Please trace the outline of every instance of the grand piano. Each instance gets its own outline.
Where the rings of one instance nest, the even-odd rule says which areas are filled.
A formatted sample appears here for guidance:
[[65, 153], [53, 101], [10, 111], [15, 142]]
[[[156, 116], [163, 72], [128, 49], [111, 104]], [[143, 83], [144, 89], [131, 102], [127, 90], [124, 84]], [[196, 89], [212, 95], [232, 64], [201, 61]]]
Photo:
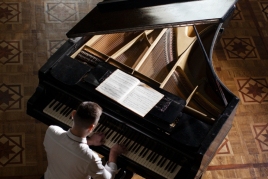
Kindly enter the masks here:
[[[165, 178], [180, 178], [185, 179], [200, 178], [212, 159], [220, 145], [230, 130], [239, 100], [234, 94], [227, 89], [217, 76], [213, 68], [212, 61], [213, 48], [219, 39], [235, 7], [236, 0], [214, 0], [174, 1], [107, 0], [101, 2], [67, 33], [69, 40], [58, 49], [39, 70], [39, 84], [27, 104], [27, 114], [48, 125], [57, 125], [67, 130], [73, 124], [69, 114], [83, 101], [94, 101], [101, 105], [104, 112], [94, 132], [100, 131], [106, 134], [106, 143], [102, 146], [92, 148], [101, 155], [107, 156], [111, 147], [116, 143], [124, 143], [128, 149], [127, 153], [119, 157], [117, 164], [146, 178], [160, 179]], [[143, 117], [96, 91], [97, 87], [118, 69], [136, 78], [165, 96]]]

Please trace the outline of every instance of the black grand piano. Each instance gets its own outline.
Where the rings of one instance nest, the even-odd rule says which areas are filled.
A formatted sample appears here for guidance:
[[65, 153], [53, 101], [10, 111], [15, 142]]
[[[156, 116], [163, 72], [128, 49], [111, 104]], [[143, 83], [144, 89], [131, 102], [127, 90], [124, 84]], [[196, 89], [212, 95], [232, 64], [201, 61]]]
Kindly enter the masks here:
[[[105, 132], [107, 140], [104, 146], [92, 148], [97, 152], [105, 156], [108, 155], [110, 147], [116, 143], [124, 143], [128, 149], [128, 153], [119, 157], [119, 165], [144, 177], [156, 179], [167, 178], [180, 178], [185, 179], [200, 178], [212, 159], [221, 143], [230, 130], [239, 99], [224, 86], [216, 75], [212, 65], [212, 55], [214, 46], [220, 37], [227, 22], [235, 8], [235, 0], [155, 1], [128, 0], [110, 0], [101, 2], [67, 33], [69, 40], [54, 53], [39, 71], [39, 83], [34, 94], [29, 100], [26, 113], [48, 125], [58, 125], [67, 130], [73, 124], [69, 114], [83, 101], [95, 101], [103, 107], [104, 112], [95, 130]], [[136, 78], [165, 96], [143, 117], [96, 91], [97, 87], [118, 69]]]

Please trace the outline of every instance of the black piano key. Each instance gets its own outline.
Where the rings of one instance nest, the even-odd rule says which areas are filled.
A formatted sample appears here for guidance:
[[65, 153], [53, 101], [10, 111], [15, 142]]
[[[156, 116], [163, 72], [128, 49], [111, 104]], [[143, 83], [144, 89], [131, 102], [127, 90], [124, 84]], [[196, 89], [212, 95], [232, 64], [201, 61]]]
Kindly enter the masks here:
[[49, 106], [50, 109], [56, 102], [55, 98], [54, 100]]
[[154, 152], [149, 160], [149, 162], [154, 163], [155, 163], [155, 161], [157, 158], [157, 152]]
[[125, 131], [125, 126], [122, 126], [118, 132], [120, 134], [115, 138], [115, 142], [119, 143], [119, 140], [122, 138]]
[[[152, 154], [153, 151], [151, 149], [151, 152], [149, 148], [147, 148], [147, 149], [144, 153], [144, 157], [147, 156], [146, 158], [146, 160], [150, 159], [148, 158], [150, 154]], [[149, 155], [147, 155], [147, 154], [148, 154]]]
[[138, 152], [142, 145], [139, 143], [137, 141], [133, 149], [135, 151], [132, 151], [136, 154]]
[[127, 148], [132, 140], [130, 139], [132, 138], [134, 134], [135, 133], [130, 130], [129, 131], [129, 135], [128, 135], [126, 140], [125, 140], [123, 144], [124, 144]]
[[65, 104], [61, 103], [55, 110], [57, 113], [58, 111], [58, 110]]
[[[162, 158], [158, 161], [157, 166], [160, 166], [164, 160], [166, 158], [163, 156], [159, 156]], [[167, 150], [165, 147], [164, 151], [166, 152]]]
[[113, 130], [108, 126], [107, 125], [108, 129], [104, 134], [106, 137], [107, 139], [107, 134], [111, 131]]
[[166, 148], [163, 148], [163, 146], [159, 146], [158, 152], [156, 152], [156, 154], [152, 162], [153, 163], [155, 163], [158, 159], [158, 158], [162, 157], [161, 153], [162, 155], [163, 151], [164, 153]]
[[111, 129], [110, 132], [107, 133], [106, 137], [108, 140], [111, 136], [111, 135], [114, 131], [112, 127], [109, 129]]
[[119, 135], [120, 135], [118, 131], [112, 138], [111, 141], [115, 142]]
[[128, 131], [126, 128], [124, 129], [123, 130], [123, 131], [120, 137], [119, 137], [117, 142], [120, 143], [121, 143], [124, 137], [126, 137], [126, 135]]
[[53, 108], [53, 110], [54, 112], [61, 103], [58, 101], [58, 102]]
[[99, 127], [97, 132], [101, 132], [104, 127], [105, 129], [105, 125], [103, 124], [102, 123], [100, 127]]
[[67, 104], [60, 112], [61, 115], [63, 115], [64, 111], [68, 108]]
[[150, 149], [146, 147], [146, 150], [144, 152], [142, 156], [143, 158], [147, 155], [150, 150]]
[[99, 129], [99, 132], [103, 133], [107, 128], [106, 124], [105, 126], [104, 124], [103, 127]]
[[73, 109], [71, 108], [70, 108], [66, 111], [65, 116], [66, 117], [68, 117], [71, 113]]
[[124, 145], [125, 145], [125, 144], [128, 139], [129, 135], [129, 131], [130, 130], [126, 129], [123, 135], [121, 136], [123, 136], [121, 140], [118, 142], [120, 143]]
[[160, 165], [164, 159], [164, 157], [163, 156], [159, 156], [162, 158], [158, 161], [157, 166], [161, 166]]
[[98, 124], [94, 130], [94, 132], [98, 132], [99, 130], [103, 125], [102, 124]]
[[171, 160], [175, 158], [175, 153], [171, 151], [172, 152], [168, 152], [171, 154], [171, 158], [170, 158], [172, 163], [166, 167], [168, 171], [171, 171], [172, 167], [175, 162]]
[[158, 156], [160, 155], [159, 150], [160, 152], [162, 147], [160, 144], [159, 146], [157, 142], [154, 142], [154, 144], [152, 148], [151, 146], [151, 150], [154, 152], [149, 156], [148, 157], [149, 162], [154, 163], [152, 162], [156, 161]]
[[171, 174], [173, 172], [177, 165], [176, 161], [175, 163], [174, 161], [173, 163], [169, 168], [168, 170]]
[[135, 148], [137, 144], [136, 140], [137, 141], [138, 138], [139, 140], [140, 134], [138, 134], [134, 136], [132, 145], [129, 147], [129, 151], [134, 152]]
[[152, 152], [148, 155], [147, 160], [150, 160], [153, 154], [154, 154], [153, 149], [155, 148], [156, 144], [154, 141], [153, 144], [148, 148], [150, 148]]
[[167, 165], [166, 164], [165, 170], [169, 171], [170, 166], [174, 163], [170, 160]]
[[114, 143], [118, 143], [117, 142], [120, 137], [122, 133], [122, 129], [125, 127], [121, 124], [120, 126], [116, 126], [116, 133], [117, 131], [116, 135], [113, 136], [112, 140]]
[[167, 158], [163, 157], [163, 161], [161, 162], [160, 167], [163, 167], [166, 162], [167, 162]]
[[70, 108], [68, 105], [62, 114], [64, 116], [66, 116], [67, 112], [71, 109]]
[[174, 163], [173, 167], [172, 167], [170, 171], [172, 174], [178, 165], [177, 163]]
[[118, 133], [119, 134], [115, 137], [114, 142], [116, 143], [120, 143], [118, 142], [120, 138], [121, 136], [122, 138], [122, 134]]
[[109, 128], [110, 126], [111, 130], [109, 133], [108, 132], [106, 138], [110, 140], [111, 142], [112, 140], [111, 141], [112, 134], [116, 133], [117, 129], [115, 126], [109, 123]]
[[98, 132], [102, 132], [106, 127], [104, 122], [98, 130]]
[[140, 148], [142, 145], [138, 142], [136, 141], [133, 143], [132, 152], [136, 154], [137, 152]]
[[151, 149], [151, 153], [148, 155], [146, 161], [147, 159], [150, 163], [151, 162], [153, 157], [155, 154], [156, 153], [152, 150]]
[[[154, 152], [151, 150], [149, 148], [145, 155], [144, 158], [145, 156], [146, 158], [146, 161], [149, 161], [150, 156], [149, 158], [150, 155], [151, 157]], [[146, 156], [147, 156], [148, 157], [146, 157]]]
[[142, 146], [142, 144], [136, 141], [136, 143], [134, 147], [133, 148], [133, 152], [136, 154]]
[[142, 150], [139, 154], [139, 156], [145, 157], [144, 156], [143, 154], [147, 151], [148, 147], [148, 143], [150, 143], [150, 142], [148, 138], [146, 138], [146, 141], [148, 142], [143, 143], [144, 148]]

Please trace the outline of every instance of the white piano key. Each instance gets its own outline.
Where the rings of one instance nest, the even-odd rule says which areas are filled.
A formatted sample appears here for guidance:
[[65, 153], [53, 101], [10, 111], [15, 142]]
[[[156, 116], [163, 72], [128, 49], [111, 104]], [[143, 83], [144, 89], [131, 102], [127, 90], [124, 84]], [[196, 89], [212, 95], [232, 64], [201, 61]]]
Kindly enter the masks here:
[[150, 167], [152, 171], [156, 172], [159, 168], [157, 165], [157, 163], [161, 160], [162, 156], [159, 156], [155, 162], [156, 163], [152, 163], [150, 166]]
[[151, 150], [149, 150], [147, 155], [146, 156], [145, 160], [146, 160], [144, 164], [145, 166], [149, 166], [151, 162], [150, 163], [149, 159], [147, 159], [151, 154], [152, 153], [154, 152]]
[[[140, 146], [139, 150], [135, 153], [134, 151], [133, 156], [133, 158], [136, 162], [139, 158], [140, 160], [140, 154], [141, 152], [144, 148], [144, 146]], [[135, 149], [135, 151], [136, 151], [136, 150]]]
[[63, 115], [60, 113], [62, 109], [66, 107], [66, 105], [62, 105], [62, 107], [60, 108], [55, 116], [56, 119], [58, 119]]
[[161, 174], [162, 175], [166, 173], [165, 167], [167, 166], [170, 161], [170, 160], [167, 159], [164, 163], [165, 164], [161, 167], [160, 167], [158, 171], [160, 175]]
[[113, 132], [109, 138], [108, 141], [106, 138], [107, 142], [108, 143], [104, 144], [111, 148], [115, 143], [114, 144], [114, 140], [113, 142], [112, 139], [116, 134], [116, 132]]
[[138, 159], [137, 158], [137, 162], [143, 165], [144, 166], [146, 166], [147, 162], [147, 158], [150, 154], [151, 151], [149, 149], [144, 156], [144, 154], [141, 155], [143, 156]]
[[180, 165], [177, 165], [173, 172], [168, 175], [167, 177], [168, 179], [172, 179], [176, 176], [179, 171], [180, 171], [181, 167]]
[[50, 109], [49, 106], [56, 100], [54, 99], [44, 108], [43, 112], [48, 113], [46, 112]]

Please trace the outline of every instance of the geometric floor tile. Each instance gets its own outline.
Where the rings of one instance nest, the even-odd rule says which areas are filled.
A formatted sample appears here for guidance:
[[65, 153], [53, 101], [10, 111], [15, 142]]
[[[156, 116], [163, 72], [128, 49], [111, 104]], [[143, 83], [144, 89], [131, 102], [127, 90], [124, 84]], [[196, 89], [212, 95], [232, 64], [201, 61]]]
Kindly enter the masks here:
[[77, 22], [79, 19], [79, 14], [77, 11], [77, 3], [75, 2], [59, 2], [51, 1], [48, 1], [44, 2], [46, 21], [46, 23], [60, 23]]
[[22, 108], [21, 106], [22, 102], [22, 97], [23, 97], [21, 93], [21, 85], [12, 85], [0, 84], [0, 111], [13, 110], [18, 110]]
[[21, 3], [15, 2], [0, 2], [0, 25], [1, 23], [6, 24], [22, 23], [21, 22]]
[[0, 134], [0, 167], [19, 165], [24, 165], [25, 161], [24, 157], [25, 157], [24, 151], [25, 145], [24, 147], [25, 143], [24, 134], [20, 134]]
[[48, 57], [49, 57], [55, 53], [66, 41], [67, 40], [48, 40], [47, 44], [48, 48], [47, 46], [48, 52]]
[[261, 11], [266, 21], [268, 21], [268, 2], [259, 2], [259, 5], [261, 9]]
[[230, 20], [244, 20], [244, 18], [240, 9], [240, 7], [237, 3], [236, 10], [235, 8], [234, 12], [232, 16], [232, 19]]
[[224, 53], [225, 53], [228, 60], [236, 60], [240, 59], [247, 60], [245, 59], [252, 60], [259, 60], [259, 56], [256, 47], [255, 49], [255, 45], [251, 37], [242, 37], [226, 38], [222, 37], [224, 38], [221, 38], [221, 43], [224, 49]]
[[228, 155], [233, 155], [233, 151], [229, 140], [228, 141], [228, 137], [226, 137], [221, 144], [218, 149], [216, 153], [217, 156]]
[[259, 148], [260, 153], [268, 152], [268, 123], [255, 123], [251, 125], [251, 127], [255, 140], [257, 144], [258, 150]]
[[267, 78], [263, 77], [264, 78], [247, 78], [243, 77], [245, 78], [235, 78], [236, 85], [238, 90], [239, 94], [242, 104], [267, 104], [268, 102], [268, 82]]
[[0, 41], [0, 64], [22, 64], [22, 46], [21, 41], [8, 41], [2, 40], [4, 41]]

